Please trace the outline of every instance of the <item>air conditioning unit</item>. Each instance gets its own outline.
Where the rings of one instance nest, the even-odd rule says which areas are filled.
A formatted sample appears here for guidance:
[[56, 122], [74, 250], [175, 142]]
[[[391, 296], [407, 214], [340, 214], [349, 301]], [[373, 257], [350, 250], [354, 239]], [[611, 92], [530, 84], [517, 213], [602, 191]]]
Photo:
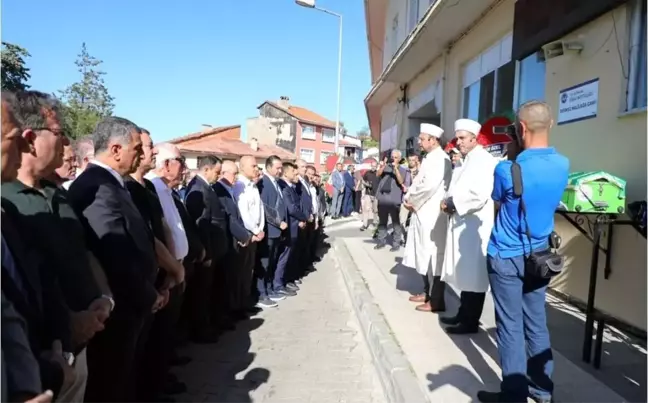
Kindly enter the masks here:
[[547, 60], [570, 53], [580, 53], [584, 48], [581, 42], [575, 41], [557, 41], [545, 45], [542, 47], [544, 55], [545, 60]]

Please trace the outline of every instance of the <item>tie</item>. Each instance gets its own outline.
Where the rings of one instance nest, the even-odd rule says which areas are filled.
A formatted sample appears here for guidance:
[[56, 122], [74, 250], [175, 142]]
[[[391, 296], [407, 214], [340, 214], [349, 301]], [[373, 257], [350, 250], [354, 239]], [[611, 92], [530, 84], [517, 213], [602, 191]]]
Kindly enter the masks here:
[[279, 195], [280, 198], [283, 199], [283, 195], [280, 189], [279, 188], [278, 183], [274, 180], [271, 179], [271, 181], [276, 190]]

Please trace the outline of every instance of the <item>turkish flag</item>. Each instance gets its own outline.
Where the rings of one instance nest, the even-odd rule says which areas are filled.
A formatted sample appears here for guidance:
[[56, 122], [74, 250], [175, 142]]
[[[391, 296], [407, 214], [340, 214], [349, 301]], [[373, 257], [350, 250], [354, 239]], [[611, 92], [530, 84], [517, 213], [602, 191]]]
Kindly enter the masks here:
[[505, 132], [505, 128], [513, 123], [506, 117], [499, 117], [493, 117], [486, 121], [481, 127], [480, 133], [477, 138], [478, 143], [481, 145], [494, 156], [498, 158], [503, 158], [506, 154], [506, 147], [512, 140]]

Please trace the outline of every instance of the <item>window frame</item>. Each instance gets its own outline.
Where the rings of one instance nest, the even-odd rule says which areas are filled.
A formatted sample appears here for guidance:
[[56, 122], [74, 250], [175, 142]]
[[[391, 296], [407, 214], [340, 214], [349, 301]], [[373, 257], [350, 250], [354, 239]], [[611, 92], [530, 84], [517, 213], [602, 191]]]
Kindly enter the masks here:
[[[520, 94], [522, 90], [520, 83], [522, 76], [522, 60], [515, 60], [515, 72], [513, 100], [513, 106], [514, 110], [517, 110], [523, 102], [521, 102], [520, 98]], [[543, 99], [539, 99], [546, 102], [546, 83], [547, 79], [546, 70], [546, 61], [544, 58], [544, 54], [542, 50], [540, 50], [526, 57], [533, 57], [531, 56], [540, 57], [542, 54], [542, 60], [545, 66], [544, 85], [545, 89]]]
[[420, 19], [419, 10], [420, 4], [420, 0], [408, 0], [408, 32], [412, 32], [417, 25]]
[[[335, 141], [335, 129], [326, 128], [322, 128], [322, 142], [329, 143], [334, 143]], [[327, 131], [333, 132], [332, 133], [330, 136], [330, 140], [328, 139], [326, 134], [324, 133]]]
[[[301, 139], [310, 140], [316, 140], [317, 138], [317, 131], [315, 126], [307, 124], [301, 124]], [[310, 133], [305, 132], [306, 127], [307, 128], [312, 128], [312, 135], [310, 135]], [[304, 135], [307, 134], [306, 136]]]
[[[300, 149], [300, 153], [299, 154], [301, 159], [308, 163], [313, 164], [316, 159], [316, 150], [312, 148], [301, 147]], [[312, 152], [312, 160], [307, 159], [303, 154], [303, 152], [304, 150]]]
[[330, 156], [336, 154], [332, 151], [320, 151], [320, 155], [319, 162], [320, 165], [326, 164], [326, 159]]

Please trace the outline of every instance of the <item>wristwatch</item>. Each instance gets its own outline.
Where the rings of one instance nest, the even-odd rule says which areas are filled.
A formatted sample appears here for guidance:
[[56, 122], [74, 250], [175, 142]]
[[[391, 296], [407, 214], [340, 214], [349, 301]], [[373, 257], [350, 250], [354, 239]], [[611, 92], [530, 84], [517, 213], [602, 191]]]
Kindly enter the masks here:
[[105, 294], [100, 297], [107, 300], [108, 300], [111, 306], [110, 311], [111, 312], [113, 311], [115, 306], [115, 302], [113, 298], [110, 296]]
[[73, 366], [75, 362], [75, 357], [73, 353], [69, 352], [62, 352], [62, 355], [65, 361], [68, 365], [69, 366]]

